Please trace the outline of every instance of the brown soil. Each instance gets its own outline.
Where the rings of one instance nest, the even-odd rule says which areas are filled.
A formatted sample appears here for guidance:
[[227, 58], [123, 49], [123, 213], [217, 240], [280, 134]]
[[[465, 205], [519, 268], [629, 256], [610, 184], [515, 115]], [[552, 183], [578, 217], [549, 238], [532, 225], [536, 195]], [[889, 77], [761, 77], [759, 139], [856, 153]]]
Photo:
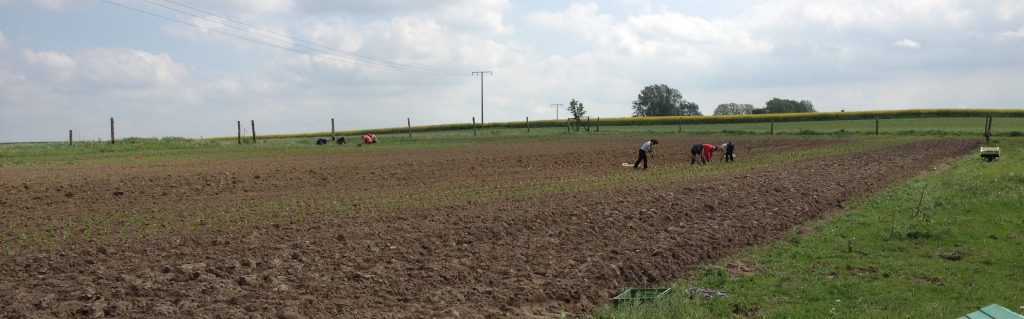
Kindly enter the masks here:
[[[889, 149], [814, 159], [760, 170], [656, 185], [625, 185], [619, 189], [558, 194], [531, 200], [399, 212], [345, 219], [316, 216], [297, 222], [118, 244], [86, 245], [82, 248], [0, 257], [0, 317], [193, 317], [480, 317], [518, 317], [547, 316], [564, 311], [579, 315], [608, 304], [608, 299], [623, 288], [664, 283], [745, 246], [775, 239], [796, 225], [836, 210], [845, 199], [868, 194], [916, 174], [940, 159], [968, 152], [976, 143], [957, 141], [926, 141]], [[352, 187], [353, 178], [377, 187], [435, 187], [434, 183], [460, 183], [469, 178], [478, 182], [514, 178], [554, 178], [593, 171], [611, 173], [635, 154], [619, 140], [595, 141], [597, 152], [586, 151], [591, 147], [555, 142], [436, 151], [411, 151], [397, 159], [394, 153], [363, 153], [326, 164], [323, 158], [247, 161], [244, 169], [228, 163], [181, 166], [91, 168], [82, 172], [53, 168], [36, 171], [2, 171], [12, 177], [1, 182], [4, 215], [61, 214], [66, 209], [102, 210], [134, 205], [180, 206], [182, 201], [232, 201], [264, 196], [323, 193], [323, 189]], [[817, 144], [820, 140], [791, 143], [757, 140], [765, 151]], [[682, 162], [680, 150], [663, 160]], [[123, 195], [105, 195], [115, 189]]]
[[[39, 218], [43, 216], [98, 212], [107, 213], [113, 210], [144, 210], [182, 207], [184, 203], [233, 205], [262, 199], [283, 198], [310, 198], [371, 192], [414, 193], [424, 188], [458, 189], [510, 181], [553, 180], [584, 175], [592, 176], [622, 171], [621, 163], [634, 161], [641, 140], [633, 138], [603, 138], [599, 139], [483, 143], [468, 147], [379, 152], [368, 146], [354, 152], [299, 156], [182, 162], [165, 162], [116, 165], [51, 165], [39, 167], [0, 167], [0, 213], [7, 218], [17, 217]], [[737, 138], [739, 156], [838, 143], [838, 139], [783, 139]], [[688, 160], [688, 146], [700, 141], [694, 138], [664, 137], [652, 165], [663, 166]], [[685, 149], [665, 145], [687, 145]]]

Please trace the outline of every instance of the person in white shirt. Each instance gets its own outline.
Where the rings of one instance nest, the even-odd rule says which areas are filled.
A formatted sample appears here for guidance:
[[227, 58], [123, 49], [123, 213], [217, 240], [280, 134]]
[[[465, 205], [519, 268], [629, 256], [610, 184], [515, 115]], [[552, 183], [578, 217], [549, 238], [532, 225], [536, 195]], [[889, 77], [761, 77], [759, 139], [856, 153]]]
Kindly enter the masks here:
[[648, 166], [648, 162], [647, 153], [650, 152], [652, 159], [654, 155], [653, 152], [653, 146], [658, 144], [658, 139], [651, 139], [642, 145], [639, 150], [639, 156], [637, 160], [634, 165], [634, 169], [638, 169], [641, 162], [643, 162], [643, 169], [646, 170]]
[[734, 145], [731, 141], [724, 144], [723, 148], [725, 151], [725, 160], [726, 162], [730, 162], [734, 161]]

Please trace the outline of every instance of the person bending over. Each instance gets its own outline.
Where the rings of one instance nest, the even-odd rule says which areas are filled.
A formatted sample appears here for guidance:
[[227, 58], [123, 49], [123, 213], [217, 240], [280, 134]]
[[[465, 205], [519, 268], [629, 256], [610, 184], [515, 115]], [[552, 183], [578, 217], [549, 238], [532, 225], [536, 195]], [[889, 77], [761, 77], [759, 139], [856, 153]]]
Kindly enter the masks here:
[[377, 138], [374, 134], [365, 134], [361, 136], [362, 142], [362, 144], [373, 144], [378, 143]]
[[690, 151], [691, 151], [691, 165], [695, 164], [698, 158], [701, 160], [701, 164], [705, 164], [703, 153], [703, 149], [702, 144], [693, 144]]
[[640, 163], [643, 162], [643, 169], [646, 170], [648, 166], [648, 162], [647, 153], [650, 152], [652, 158], [654, 157], [653, 146], [658, 144], [658, 139], [651, 139], [640, 146], [638, 158], [634, 165], [635, 169], [639, 168]]
[[719, 149], [718, 146], [716, 146], [712, 144], [703, 144], [702, 147], [703, 159], [705, 162], [709, 162], [713, 161], [713, 153]]
[[712, 160], [713, 156], [713, 152], [719, 148], [712, 144], [694, 144], [691, 148], [691, 165], [695, 164], [699, 156], [701, 164], [706, 164]]

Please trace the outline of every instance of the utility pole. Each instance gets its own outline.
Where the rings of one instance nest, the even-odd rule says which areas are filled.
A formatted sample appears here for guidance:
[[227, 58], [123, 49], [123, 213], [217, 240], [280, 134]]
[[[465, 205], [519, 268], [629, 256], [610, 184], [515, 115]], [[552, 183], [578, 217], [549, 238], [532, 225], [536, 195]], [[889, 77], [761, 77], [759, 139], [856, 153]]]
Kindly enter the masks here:
[[559, 109], [565, 105], [562, 104], [552, 104], [550, 105], [556, 109], [556, 121], [559, 117]]
[[481, 80], [481, 117], [480, 115], [481, 121], [480, 120], [481, 127], [484, 123], [484, 106], [483, 102], [484, 98], [483, 91], [483, 83], [484, 73], [493, 75], [493, 71], [475, 71], [470, 73], [473, 75], [478, 75], [479, 73]]

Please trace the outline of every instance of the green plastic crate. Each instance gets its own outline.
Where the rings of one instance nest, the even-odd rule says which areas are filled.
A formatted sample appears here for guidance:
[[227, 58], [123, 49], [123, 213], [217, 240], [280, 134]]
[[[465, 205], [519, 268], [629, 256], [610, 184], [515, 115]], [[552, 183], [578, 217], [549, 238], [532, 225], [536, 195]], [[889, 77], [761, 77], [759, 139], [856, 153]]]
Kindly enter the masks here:
[[980, 156], [984, 159], [988, 161], [992, 161], [1000, 156], [1000, 148], [998, 147], [981, 147], [980, 150]]
[[957, 319], [1024, 319], [1024, 317], [1001, 306], [996, 304], [992, 304]]
[[621, 304], [632, 305], [646, 303], [662, 297], [668, 294], [671, 290], [671, 288], [629, 288], [612, 299], [614, 306], [618, 307]]

